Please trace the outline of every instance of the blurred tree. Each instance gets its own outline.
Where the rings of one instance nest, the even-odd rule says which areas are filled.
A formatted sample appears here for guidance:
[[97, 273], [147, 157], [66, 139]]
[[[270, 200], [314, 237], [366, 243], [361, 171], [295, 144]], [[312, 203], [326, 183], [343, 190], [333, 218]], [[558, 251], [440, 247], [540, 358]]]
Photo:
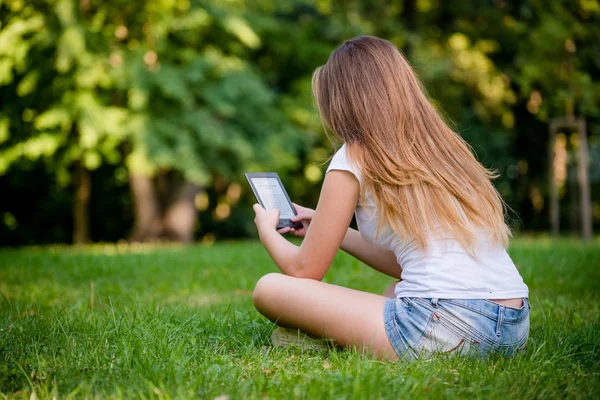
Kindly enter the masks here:
[[[600, 119], [600, 65], [598, 61], [600, 28], [600, 3], [596, 1], [586, 1], [576, 2], [560, 1], [556, 2], [531, 2], [522, 8], [520, 21], [524, 35], [519, 44], [514, 66], [522, 98], [529, 113], [544, 124], [558, 125], [565, 117], [570, 120], [581, 116], [592, 121]], [[588, 157], [588, 140], [585, 123], [579, 124], [579, 136], [571, 134], [567, 126], [573, 127], [574, 122], [561, 126], [561, 135], [569, 137], [568, 141], [554, 141], [553, 137], [548, 139], [552, 148], [554, 165], [547, 165], [552, 172], [539, 177], [539, 186], [554, 188], [555, 198], [545, 203], [550, 205], [554, 234], [558, 233], [559, 218], [557, 194], [570, 199], [569, 203], [572, 229], [576, 231], [582, 226], [584, 238], [590, 239], [592, 222], [588, 175]], [[575, 177], [569, 182], [565, 182], [568, 175], [560, 170], [571, 170], [574, 164], [579, 164], [580, 196], [573, 195]], [[567, 157], [561, 157], [559, 153], [566, 151], [569, 146], [572, 150]], [[577, 221], [580, 214], [582, 219], [581, 225]]]
[[34, 159], [44, 157], [62, 182], [75, 179], [74, 216], [74, 243], [86, 242], [88, 237], [88, 208], [91, 186], [89, 172], [104, 163], [125, 163], [136, 210], [133, 240], [151, 240], [159, 237], [187, 241], [191, 240], [197, 209], [195, 201], [199, 187], [216, 182], [226, 186], [247, 168], [260, 168], [265, 165], [293, 166], [296, 131], [276, 105], [277, 95], [246, 60], [248, 53], [260, 45], [260, 39], [236, 9], [216, 1], [199, 3], [161, 1], [135, 2], [113, 1], [99, 4], [63, 0], [33, 5], [9, 1], [3, 9], [3, 21], [8, 21], [0, 36], [2, 63], [0, 74], [2, 97], [13, 108], [4, 108], [0, 126], [4, 137], [0, 155], [0, 173], [5, 173], [10, 165], [22, 157]]
[[[43, 201], [63, 190], [74, 190], [75, 240], [85, 240], [87, 204], [94, 200], [118, 195], [122, 207], [132, 207], [135, 221], [131, 237], [138, 241], [161, 237], [190, 241], [197, 220], [202, 233], [226, 236], [243, 235], [251, 230], [249, 207], [234, 207], [252, 201], [241, 174], [245, 170], [278, 170], [295, 201], [315, 206], [325, 164], [334, 149], [322, 132], [311, 91], [311, 74], [341, 41], [360, 34], [378, 35], [394, 42], [405, 54], [423, 80], [428, 95], [469, 142], [485, 166], [498, 169], [503, 175], [495, 184], [508, 202], [521, 216], [526, 229], [546, 229], [547, 125], [549, 116], [571, 112], [589, 119], [592, 167], [598, 163], [600, 54], [600, 7], [597, 0], [505, 0], [446, 2], [435, 0], [392, 0], [376, 3], [364, 0], [239, 0], [228, 2], [213, 0], [92, 1], [70, 0], [26, 2], [0, 0], [0, 187], [15, 186], [31, 161], [54, 177], [57, 188], [47, 192], [36, 179]], [[6, 211], [0, 231], [18, 232], [17, 214]], [[121, 214], [105, 216], [126, 235], [129, 219]], [[123, 185], [128, 185], [132, 201], [124, 194]], [[597, 183], [600, 168], [590, 174]], [[107, 185], [111, 172], [117, 185]]]
[[22, 158], [33, 159], [44, 158], [61, 186], [65, 186], [73, 179], [75, 192], [73, 197], [74, 243], [86, 243], [89, 237], [89, 206], [91, 186], [89, 171], [98, 167], [104, 159], [114, 163], [119, 161], [118, 145], [126, 136], [124, 111], [110, 104], [110, 90], [114, 82], [110, 76], [108, 63], [96, 43], [89, 39], [92, 33], [82, 23], [86, 15], [97, 26], [98, 20], [89, 15], [89, 3], [63, 0], [58, 2], [50, 1], [29, 4], [18, 1], [5, 1], [0, 10], [3, 24], [0, 34], [0, 95], [4, 103], [0, 116], [0, 174], [4, 174], [12, 164]]
[[[121, 45], [109, 56], [114, 60], [119, 92], [130, 114], [132, 146], [126, 160], [136, 212], [133, 240], [147, 240], [162, 236], [175, 240], [191, 241], [197, 210], [195, 201], [199, 188], [215, 183], [223, 189], [238, 181], [244, 169], [278, 164], [277, 160], [289, 159], [283, 164], [294, 165], [292, 137], [297, 134], [276, 103], [277, 96], [247, 60], [252, 52], [261, 45], [261, 40], [247, 22], [238, 8], [215, 1], [198, 3], [180, 2], [157, 2], [139, 3], [140, 7], [115, 16], [115, 34], [121, 38]], [[229, 213], [230, 204], [221, 204], [220, 218]]]

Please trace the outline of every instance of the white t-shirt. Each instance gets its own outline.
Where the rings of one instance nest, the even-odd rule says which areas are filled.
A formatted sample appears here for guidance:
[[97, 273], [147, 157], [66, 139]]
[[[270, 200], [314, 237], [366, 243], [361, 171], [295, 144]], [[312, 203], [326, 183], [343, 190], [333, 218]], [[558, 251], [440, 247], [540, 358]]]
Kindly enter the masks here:
[[[484, 299], [503, 299], [528, 297], [528, 289], [518, 271], [504, 247], [489, 244], [483, 233], [479, 239], [479, 247], [476, 251], [477, 259], [470, 256], [460, 243], [451, 238], [444, 238], [440, 235], [431, 235], [428, 239], [427, 253], [417, 248], [416, 243], [400, 237], [385, 223], [375, 239], [378, 215], [373, 201], [367, 192], [365, 200], [358, 203], [355, 212], [358, 227], [362, 237], [368, 242], [380, 248], [392, 250], [402, 268], [401, 281], [396, 285], [395, 292], [397, 297]], [[348, 159], [345, 145], [343, 145], [333, 158], [327, 170], [343, 170], [351, 172], [362, 186], [362, 177], [359, 166]]]

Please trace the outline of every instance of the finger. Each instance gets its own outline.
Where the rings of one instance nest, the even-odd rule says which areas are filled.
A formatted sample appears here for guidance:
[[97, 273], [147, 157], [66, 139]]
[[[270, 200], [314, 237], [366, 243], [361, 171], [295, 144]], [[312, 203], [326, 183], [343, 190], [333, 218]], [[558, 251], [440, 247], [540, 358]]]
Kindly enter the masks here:
[[264, 209], [260, 204], [259, 204], [257, 203], [253, 205], [253, 209], [255, 212], [257, 214], [265, 210]]
[[302, 212], [298, 213], [298, 214], [291, 218], [292, 221], [297, 222], [304, 219], [308, 219], [309, 215]]
[[292, 229], [289, 227], [285, 227], [283, 228], [282, 228], [276, 231], [279, 232], [277, 233], [284, 234], [290, 232]]

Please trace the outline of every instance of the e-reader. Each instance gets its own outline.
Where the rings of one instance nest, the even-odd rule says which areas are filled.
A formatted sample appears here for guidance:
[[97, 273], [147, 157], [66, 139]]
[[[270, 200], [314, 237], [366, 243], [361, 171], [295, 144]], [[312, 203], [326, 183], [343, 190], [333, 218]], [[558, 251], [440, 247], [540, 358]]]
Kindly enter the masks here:
[[244, 174], [256, 198], [261, 206], [268, 211], [276, 209], [280, 210], [279, 221], [277, 229], [288, 227], [298, 229], [303, 227], [302, 222], [294, 222], [290, 219], [297, 215], [296, 211], [292, 204], [286, 191], [277, 173], [273, 172], [265, 173], [246, 173]]

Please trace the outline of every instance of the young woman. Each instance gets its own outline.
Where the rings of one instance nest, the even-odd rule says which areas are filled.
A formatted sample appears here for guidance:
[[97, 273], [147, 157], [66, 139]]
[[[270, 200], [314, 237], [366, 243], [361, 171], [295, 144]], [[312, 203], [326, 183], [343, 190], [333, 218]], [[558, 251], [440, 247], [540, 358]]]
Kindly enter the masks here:
[[[283, 274], [272, 273], [260, 278], [252, 298], [258, 311], [281, 327], [298, 329], [312, 336], [331, 339], [338, 345], [363, 349], [377, 357], [391, 360], [404, 356], [414, 358], [435, 352], [469, 353], [483, 355], [493, 351], [509, 354], [525, 347], [529, 330], [528, 289], [506, 251], [510, 232], [504, 220], [504, 203], [489, 179], [494, 176], [478, 162], [463, 139], [446, 125], [426, 97], [415, 73], [394, 45], [379, 38], [363, 36], [345, 42], [333, 52], [326, 64], [314, 71], [313, 90], [324, 126], [343, 143], [329, 165], [316, 210], [297, 206], [297, 221], [302, 221], [303, 228], [295, 231], [288, 228], [277, 231], [278, 211], [267, 212], [257, 204], [255, 221], [262, 243]], [[381, 296], [321, 282], [339, 247], [369, 266], [398, 280]], [[288, 232], [304, 238], [300, 247], [290, 243], [281, 234]], [[348, 228], [355, 213], [359, 231]]]

